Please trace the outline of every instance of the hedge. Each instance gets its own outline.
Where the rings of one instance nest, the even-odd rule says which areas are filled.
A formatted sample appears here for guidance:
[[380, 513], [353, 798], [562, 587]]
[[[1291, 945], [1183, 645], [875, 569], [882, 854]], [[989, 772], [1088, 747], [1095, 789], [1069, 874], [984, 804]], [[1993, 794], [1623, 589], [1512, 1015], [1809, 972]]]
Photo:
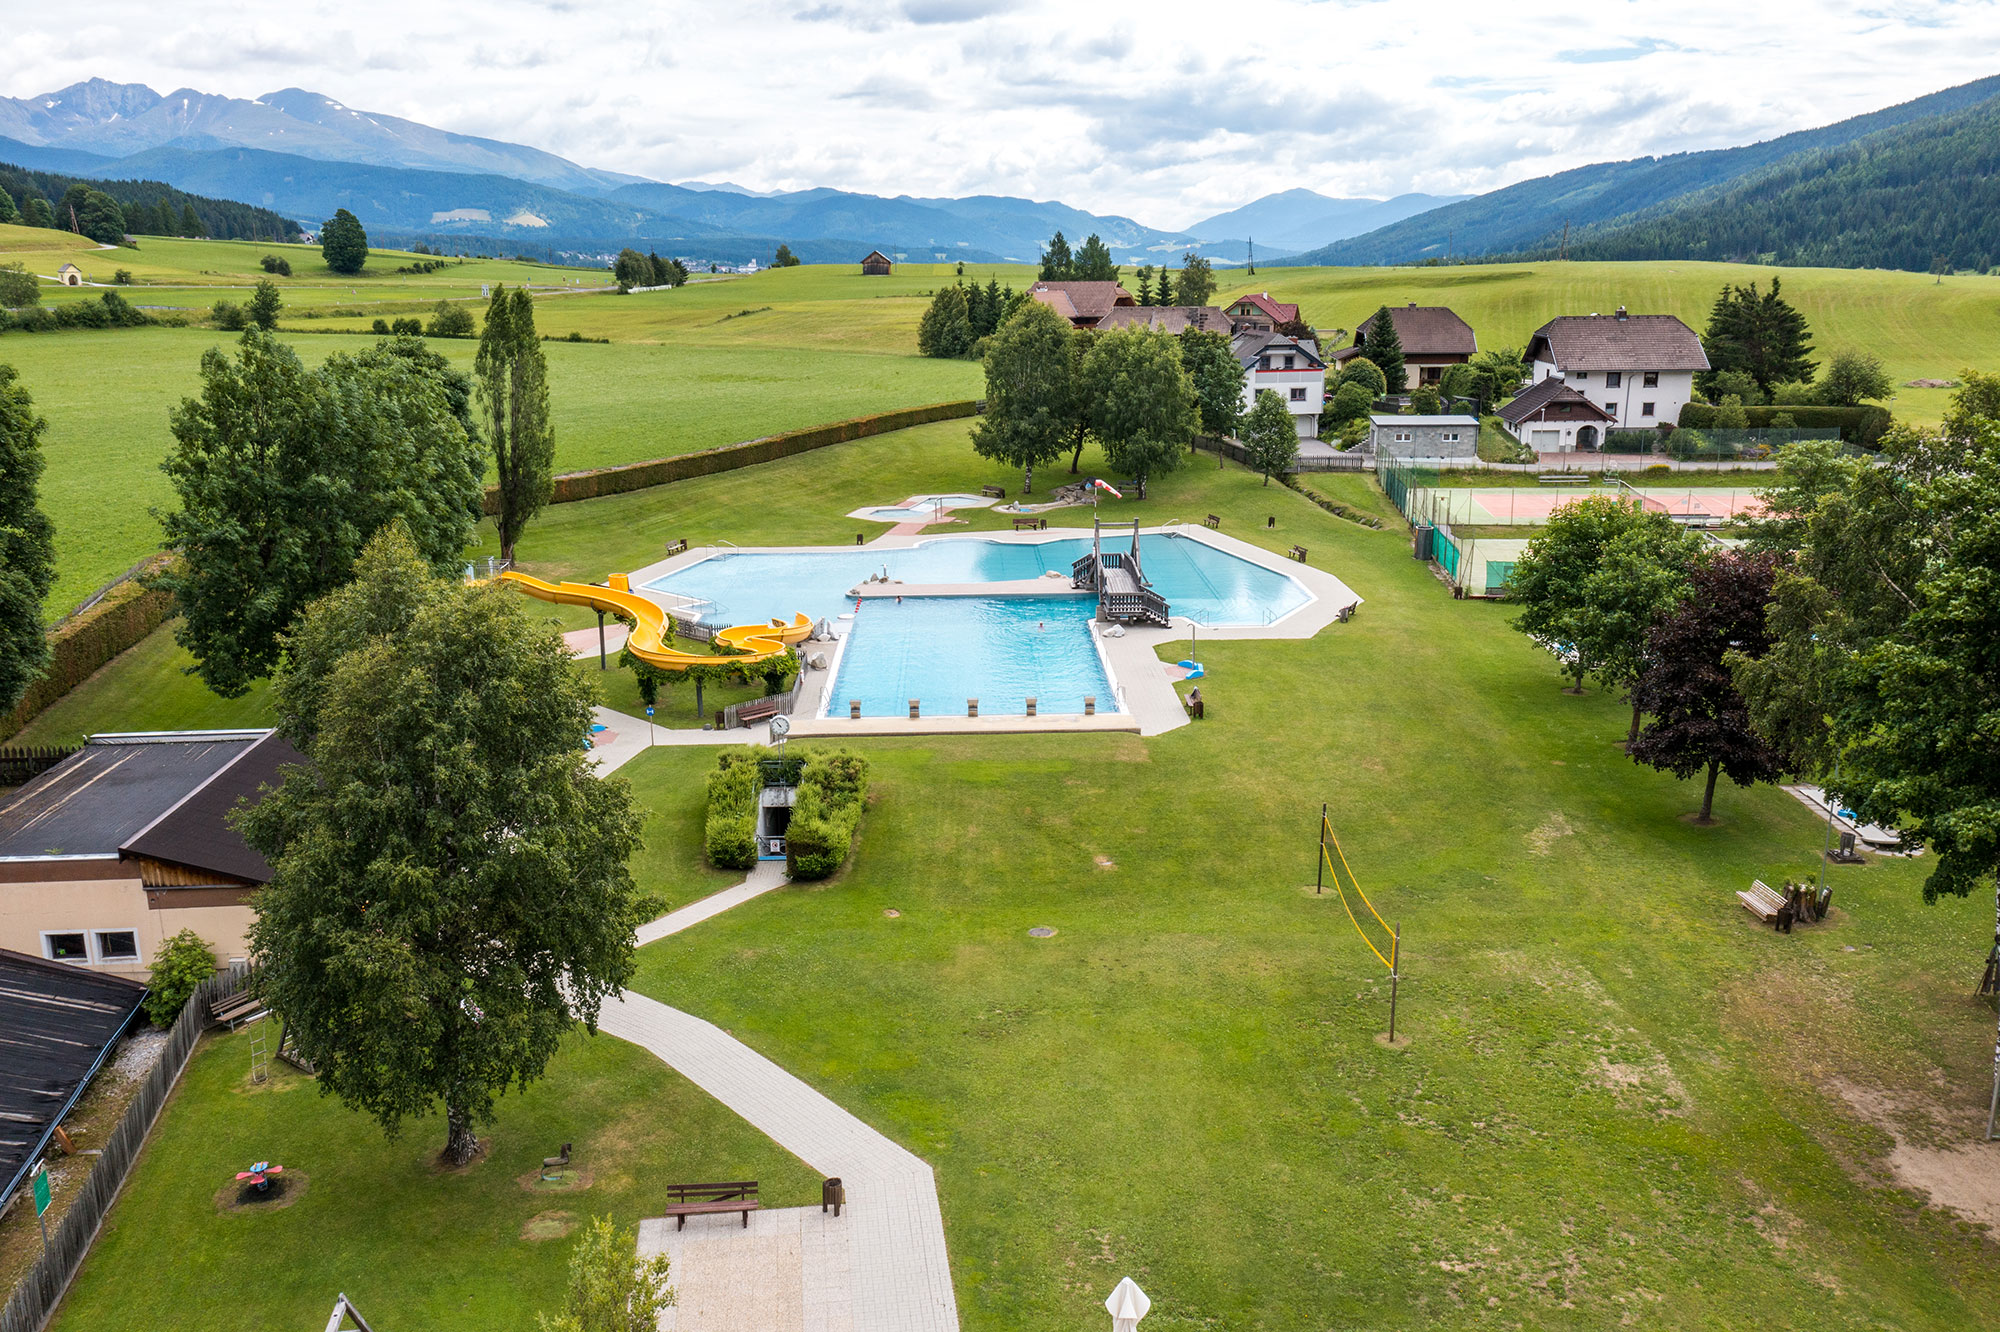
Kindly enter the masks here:
[[868, 767], [866, 760], [845, 750], [811, 752], [804, 765], [787, 834], [788, 871], [795, 880], [823, 879], [833, 874], [848, 858], [865, 801]]
[[707, 858], [718, 868], [748, 870], [756, 863], [756, 820], [761, 780], [757, 754], [749, 748], [730, 748], [718, 753], [718, 766], [707, 778], [707, 809], [705, 823], [705, 843]]
[[[977, 415], [982, 404], [970, 400], [942, 403], [861, 417], [673, 457], [559, 475], [553, 481], [550, 503], [565, 503], [624, 493], [769, 462], [835, 444], [940, 421]], [[484, 510], [489, 517], [499, 512], [496, 486], [486, 491]]]
[[[116, 583], [97, 604], [61, 622], [49, 634], [51, 660], [45, 673], [33, 683], [10, 716], [0, 721], [0, 741], [14, 735], [34, 717], [119, 654], [141, 641], [175, 613], [172, 593], [143, 584], [143, 575]], [[161, 554], [146, 566], [146, 572], [157, 570], [167, 557]]]
[[[1749, 428], [1770, 428], [1775, 417], [1781, 414], [1789, 416], [1794, 426], [1801, 429], [1838, 428], [1844, 442], [1869, 447], [1876, 445], [1891, 423], [1890, 413], [1885, 408], [1871, 404], [1854, 407], [1840, 407], [1809, 405], [1766, 405], [1743, 408]], [[1708, 430], [1713, 427], [1717, 407], [1708, 404], [1689, 402], [1682, 407], [1677, 424], [1684, 429]]]

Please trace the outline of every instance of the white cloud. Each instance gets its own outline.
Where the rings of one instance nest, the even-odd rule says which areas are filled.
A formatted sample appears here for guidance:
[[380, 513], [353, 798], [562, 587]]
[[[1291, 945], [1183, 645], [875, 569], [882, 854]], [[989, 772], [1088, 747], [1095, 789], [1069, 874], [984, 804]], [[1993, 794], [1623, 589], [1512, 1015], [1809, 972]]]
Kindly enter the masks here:
[[1173, 227], [1276, 190], [1302, 186], [1333, 194], [1474, 191], [1595, 161], [1731, 145], [1837, 120], [1991, 73], [2000, 20], [1995, 4], [1923, 0], [1746, 5], [1715, 0], [1640, 0], [1567, 10], [1557, 25], [1486, 3], [1297, 3], [1292, 0], [1170, 0], [1113, 16], [1063, 0], [822, 0], [716, 6], [676, 0], [639, 7], [602, 0], [494, 0], [415, 12], [402, 0], [295, 0], [282, 25], [244, 17], [235, 0], [97, 0], [83, 30], [63, 11], [13, 6], [6, 95], [29, 96], [93, 76], [251, 98], [287, 85], [450, 130], [531, 144], [585, 163], [664, 179], [727, 178], [756, 189], [826, 186], [891, 194], [1016, 193]]

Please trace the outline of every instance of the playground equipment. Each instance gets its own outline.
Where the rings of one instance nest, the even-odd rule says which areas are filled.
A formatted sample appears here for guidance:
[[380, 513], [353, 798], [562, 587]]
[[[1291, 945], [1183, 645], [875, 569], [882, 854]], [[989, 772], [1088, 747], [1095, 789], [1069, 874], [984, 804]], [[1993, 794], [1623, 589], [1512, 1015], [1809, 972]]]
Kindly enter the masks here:
[[[1392, 1047], [1395, 1042], [1395, 1024], [1397, 1009], [1400, 951], [1400, 928], [1383, 920], [1359, 885], [1331, 828], [1326, 806], [1323, 802], [1319, 830], [1315, 893], [1320, 894], [1329, 876], [1354, 927], [1368, 948], [1387, 969], [1391, 983], [1391, 999], [1387, 1040]], [[1359, 923], [1341, 880], [1340, 870], [1345, 870], [1348, 882], [1369, 913], [1388, 935], [1388, 954], [1384, 954]], [[1339, 859], [1338, 870], [1329, 854], [1329, 847]]]
[[[1073, 562], [1072, 577], [1073, 587], [1098, 594], [1098, 617], [1103, 620], [1164, 626], [1170, 623], [1169, 605], [1144, 577], [1141, 566], [1139, 521], [1109, 521], [1093, 518], [1092, 551]], [[1129, 533], [1129, 547], [1125, 550], [1105, 550], [1104, 536], [1107, 529]]]
[[[608, 586], [565, 582], [555, 585], [509, 569], [499, 579], [518, 586], [525, 594], [550, 603], [580, 605], [601, 613], [611, 613], [635, 624], [626, 646], [634, 656], [650, 665], [669, 670], [720, 664], [717, 657], [676, 651], [665, 646], [668, 631], [665, 611], [649, 599], [631, 592], [627, 575], [611, 574]], [[811, 635], [814, 621], [801, 612], [790, 626], [779, 624], [735, 626], [717, 631], [714, 642], [741, 654], [720, 660], [732, 665], [747, 665], [782, 656]]]

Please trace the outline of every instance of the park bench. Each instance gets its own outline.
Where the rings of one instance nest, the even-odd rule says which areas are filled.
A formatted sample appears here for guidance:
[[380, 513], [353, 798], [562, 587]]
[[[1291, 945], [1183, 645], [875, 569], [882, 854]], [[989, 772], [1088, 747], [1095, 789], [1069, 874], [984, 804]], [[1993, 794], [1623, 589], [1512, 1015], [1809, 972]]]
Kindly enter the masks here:
[[543, 1158], [540, 1178], [544, 1180], [559, 1180], [570, 1164], [573, 1144], [565, 1141], [558, 1155]]
[[1221, 520], [1217, 514], [1209, 513], [1203, 520], [1203, 524], [1206, 528], [1219, 530]]
[[1559, 474], [1541, 474], [1537, 476], [1538, 483], [1542, 485], [1574, 486], [1579, 485], [1595, 485], [1593, 479], [1587, 475], [1575, 473], [1561, 473]]
[[214, 1021], [226, 1025], [233, 1031], [241, 1024], [265, 1015], [268, 1011], [262, 1001], [247, 991], [240, 991], [234, 994], [210, 1003], [210, 1015]]
[[1786, 904], [1785, 898], [1760, 880], [1755, 880], [1749, 890], [1736, 893], [1745, 908], [1763, 922], [1775, 922], [1779, 913]]
[[684, 553], [689, 549], [689, 541], [685, 538], [681, 538], [668, 544], [666, 550], [668, 557]]
[[741, 1213], [743, 1228], [747, 1229], [749, 1212], [760, 1209], [757, 1181], [674, 1185], [667, 1188], [668, 1204], [664, 1210], [664, 1215], [677, 1217], [677, 1229], [684, 1229], [686, 1218], [691, 1215], [722, 1214], [734, 1211]]
[[1017, 517], [1012, 520], [1014, 530], [1044, 530], [1048, 527], [1046, 518], [1039, 517]]
[[1007, 493], [1004, 487], [993, 485], [982, 485], [981, 490], [982, 497], [997, 498], [1005, 498]]
[[1308, 553], [1307, 549], [1299, 545], [1293, 545], [1288, 553], [1290, 557], [1301, 563], [1305, 563], [1307, 559]]
[[746, 703], [737, 705], [735, 710], [736, 720], [745, 727], [778, 715], [782, 710], [786, 699], [782, 696], [772, 695], [759, 698]]

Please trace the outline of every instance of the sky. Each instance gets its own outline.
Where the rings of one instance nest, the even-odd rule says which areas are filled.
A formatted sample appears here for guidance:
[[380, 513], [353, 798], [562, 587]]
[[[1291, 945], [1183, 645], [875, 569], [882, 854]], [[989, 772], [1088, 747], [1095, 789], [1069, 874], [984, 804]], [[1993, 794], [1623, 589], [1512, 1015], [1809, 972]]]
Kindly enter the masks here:
[[1725, 0], [1599, 0], [1524, 19], [1520, 7], [1446, 0], [1239, 0], [1096, 6], [1071, 0], [807, 0], [806, 4], [488, 0], [462, 5], [353, 0], [247, 7], [238, 0], [99, 0], [77, 11], [4, 0], [10, 59], [0, 94], [30, 97], [92, 76], [248, 98], [289, 86], [441, 128], [532, 145], [584, 163], [664, 180], [730, 181], [754, 189], [838, 188], [891, 195], [1007, 194], [1049, 199], [1171, 230], [1278, 190], [1301, 187], [1336, 196], [1479, 192], [1584, 163], [1745, 143], [1879, 108], [2000, 71], [2000, 0], [1891, 0], [1870, 4]]

